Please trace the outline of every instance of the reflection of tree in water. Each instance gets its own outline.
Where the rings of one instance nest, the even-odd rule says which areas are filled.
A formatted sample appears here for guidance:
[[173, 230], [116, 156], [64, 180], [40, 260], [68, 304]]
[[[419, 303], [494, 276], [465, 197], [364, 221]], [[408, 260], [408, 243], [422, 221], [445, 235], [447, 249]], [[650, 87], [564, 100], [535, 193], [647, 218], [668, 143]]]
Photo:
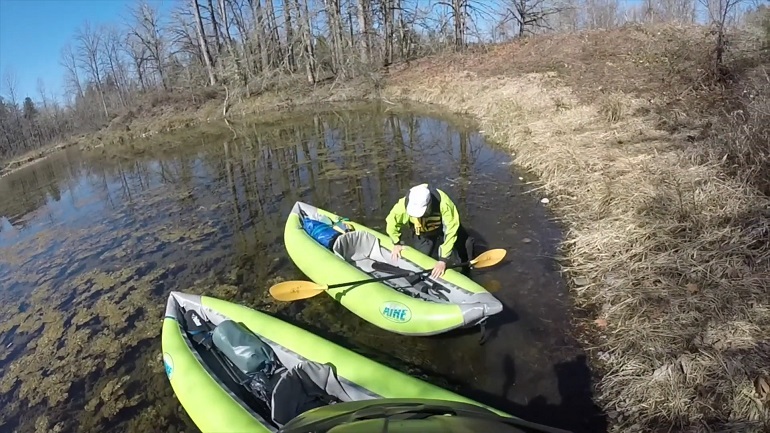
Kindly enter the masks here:
[[[272, 210], [281, 207], [281, 202], [302, 199], [352, 217], [381, 217], [415, 182], [423, 181], [436, 169], [460, 174], [458, 204], [465, 206], [467, 185], [481, 145], [466, 129], [459, 132], [447, 123], [408, 114], [397, 114], [376, 110], [358, 110], [314, 115], [312, 122], [301, 119], [265, 126], [244, 125], [236, 138], [217, 151], [207, 145], [200, 154], [177, 152], [160, 157], [128, 160], [124, 158], [94, 160], [95, 164], [87, 165], [67, 159], [44, 161], [0, 182], [0, 194], [16, 200], [0, 200], [0, 214], [7, 215], [14, 225], [27, 214], [44, 205], [47, 200], [60, 201], [65, 191], [71, 191], [75, 180], [86, 170], [90, 175], [88, 181], [92, 189], [106, 199], [105, 203], [114, 208], [116, 199], [132, 204], [136, 196], [158, 185], [170, 188], [177, 200], [192, 201], [206, 169], [227, 182], [235, 211], [234, 227], [248, 226], [266, 205]], [[446, 130], [447, 138], [436, 132]], [[196, 164], [203, 164], [203, 173]], [[240, 215], [245, 209], [250, 215]]]
[[[410, 132], [419, 128], [415, 119], [410, 117], [406, 126], [398, 116], [387, 116], [374, 112], [343, 112], [313, 117], [313, 122], [285, 123], [268, 127], [243, 128], [244, 132], [227, 145], [226, 156], [228, 163], [223, 165], [216, 154], [203, 157], [207, 166], [216, 167], [217, 177], [227, 180], [231, 197], [239, 197], [238, 185], [246, 189], [244, 198], [246, 207], [263, 211], [265, 206], [272, 208], [297, 200], [303, 200], [352, 217], [363, 216], [388, 210], [392, 202], [403, 194], [410, 186], [412, 169], [411, 155], [420, 137]], [[241, 184], [234, 171], [243, 171]], [[243, 202], [234, 208], [241, 212]], [[358, 209], [354, 216], [350, 214], [354, 208]], [[246, 224], [242, 221], [236, 225]]]

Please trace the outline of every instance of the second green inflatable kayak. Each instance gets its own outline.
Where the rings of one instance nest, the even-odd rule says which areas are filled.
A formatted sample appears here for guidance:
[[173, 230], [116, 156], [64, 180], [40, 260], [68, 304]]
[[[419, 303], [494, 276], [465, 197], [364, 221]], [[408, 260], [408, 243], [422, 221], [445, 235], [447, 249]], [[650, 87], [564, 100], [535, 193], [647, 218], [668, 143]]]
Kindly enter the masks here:
[[[237, 304], [214, 298], [172, 291], [168, 298], [162, 330], [162, 348], [165, 371], [176, 396], [197, 427], [203, 432], [274, 432], [306, 412], [302, 422], [312, 422], [343, 414], [333, 410], [336, 404], [351, 403], [392, 398], [412, 400], [429, 399], [444, 401], [443, 406], [466, 402], [456, 410], [478, 409], [480, 414], [496, 414], [509, 420], [524, 421], [380, 364], [272, 316]], [[266, 399], [256, 398], [255, 390], [266, 390]], [[329, 406], [330, 410], [311, 416], [312, 411]], [[272, 373], [263, 377], [260, 372], [266, 371], [268, 364]], [[266, 356], [265, 348], [274, 354], [274, 359]]]
[[[479, 284], [454, 269], [448, 269], [441, 278], [428, 280], [415, 284], [403, 278], [330, 289], [325, 292], [358, 316], [381, 328], [404, 335], [434, 335], [458, 328], [473, 326], [502, 311], [502, 303]], [[429, 270], [437, 263], [434, 259], [412, 248], [405, 248], [399, 261], [393, 263], [390, 258], [391, 241], [386, 235], [355, 222], [347, 221], [355, 230], [337, 239], [332, 250], [326, 248], [309, 235], [302, 226], [302, 218], [321, 220], [327, 218], [334, 222], [340, 219], [338, 215], [302, 202], [296, 202], [287, 218], [284, 233], [285, 246], [290, 257], [300, 270], [316, 283], [330, 285], [392, 275], [373, 268], [373, 263], [377, 262], [399, 268], [404, 272]]]

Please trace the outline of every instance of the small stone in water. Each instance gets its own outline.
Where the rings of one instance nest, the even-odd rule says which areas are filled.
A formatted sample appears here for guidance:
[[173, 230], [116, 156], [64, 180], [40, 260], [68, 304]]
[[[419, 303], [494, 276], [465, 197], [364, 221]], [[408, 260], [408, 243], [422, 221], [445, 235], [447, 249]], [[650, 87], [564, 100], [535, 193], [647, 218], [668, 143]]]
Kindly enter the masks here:
[[547, 198], [542, 198], [541, 201], [541, 203], [545, 204], [549, 203], [550, 200]]
[[529, 238], [523, 238], [522, 241], [523, 243], [527, 243], [527, 244], [532, 242], [533, 241]]
[[525, 179], [522, 177], [518, 177], [518, 178], [520, 181]]

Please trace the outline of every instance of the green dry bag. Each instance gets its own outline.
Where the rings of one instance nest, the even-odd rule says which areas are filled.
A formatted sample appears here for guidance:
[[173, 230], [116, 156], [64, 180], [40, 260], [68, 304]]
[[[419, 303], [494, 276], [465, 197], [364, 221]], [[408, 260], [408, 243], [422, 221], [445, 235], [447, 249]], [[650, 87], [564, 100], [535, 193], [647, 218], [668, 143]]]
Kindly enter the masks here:
[[212, 335], [212, 339], [215, 346], [244, 373], [250, 376], [258, 372], [271, 370], [274, 365], [278, 364], [277, 356], [270, 346], [242, 325], [231, 320], [225, 320], [215, 327]]

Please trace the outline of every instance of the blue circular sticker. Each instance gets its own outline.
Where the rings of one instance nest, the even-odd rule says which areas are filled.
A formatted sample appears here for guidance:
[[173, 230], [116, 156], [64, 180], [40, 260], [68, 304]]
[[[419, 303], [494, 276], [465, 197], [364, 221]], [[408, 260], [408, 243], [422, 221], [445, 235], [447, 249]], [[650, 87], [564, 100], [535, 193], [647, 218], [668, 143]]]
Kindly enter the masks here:
[[166, 375], [170, 379], [173, 373], [173, 367], [174, 369], [173, 360], [170, 354], [164, 352], [163, 357], [163, 361]]

